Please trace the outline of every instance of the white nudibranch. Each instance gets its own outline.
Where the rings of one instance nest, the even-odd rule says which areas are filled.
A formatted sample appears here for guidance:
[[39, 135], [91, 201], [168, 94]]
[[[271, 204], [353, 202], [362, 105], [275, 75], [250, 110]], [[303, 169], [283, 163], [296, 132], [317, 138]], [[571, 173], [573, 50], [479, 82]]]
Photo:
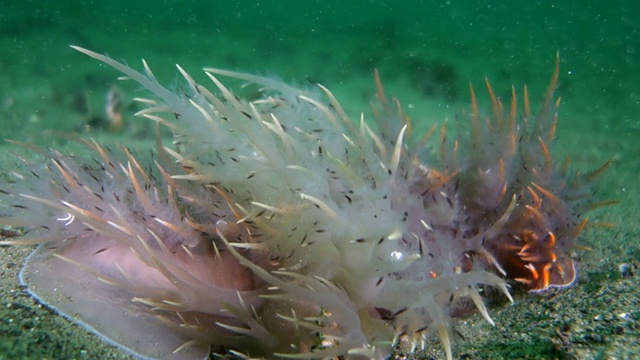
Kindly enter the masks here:
[[[411, 136], [412, 126], [397, 100], [388, 100], [376, 71], [377, 100], [371, 125], [361, 116], [353, 122], [331, 92], [324, 86], [302, 91], [276, 80], [212, 68], [204, 69], [210, 90], [177, 66], [186, 83], [174, 93], [160, 84], [144, 60], [142, 73], [96, 52], [73, 46], [76, 50], [115, 68], [150, 92], [153, 99], [135, 99], [146, 108], [136, 114], [172, 131], [173, 143], [164, 146], [158, 130], [156, 151], [150, 159], [124, 147], [117, 149], [80, 138], [89, 150], [86, 157], [66, 156], [54, 150], [38, 149], [47, 160], [43, 165], [24, 160], [23, 170], [6, 172], [12, 181], [0, 185], [2, 201], [13, 204], [12, 213], [0, 215], [0, 223], [26, 229], [22, 237], [0, 241], [0, 245], [42, 244], [27, 260], [19, 278], [30, 293], [62, 314], [137, 357], [180, 360], [209, 358], [212, 352], [222, 357], [292, 359], [386, 359], [398, 342], [409, 342], [412, 350], [425, 348], [428, 336], [439, 336], [447, 359], [452, 359], [452, 318], [474, 306], [493, 325], [479, 292], [485, 286], [495, 287], [510, 300], [506, 278], [537, 290], [574, 282], [574, 264], [567, 251], [587, 222], [579, 217], [593, 206], [589, 187], [606, 166], [591, 174], [570, 176], [555, 163], [546, 144], [554, 138], [557, 106], [553, 96], [558, 74], [558, 64], [537, 119], [531, 116], [528, 98], [522, 115], [528, 126], [519, 126], [514, 92], [510, 111], [487, 85], [493, 107], [492, 117], [481, 119], [473, 90], [468, 133], [462, 131], [459, 139], [450, 140], [443, 125], [436, 152], [425, 146], [435, 126], [416, 144]], [[259, 99], [251, 101], [235, 96], [217, 77], [232, 77], [258, 86]]]

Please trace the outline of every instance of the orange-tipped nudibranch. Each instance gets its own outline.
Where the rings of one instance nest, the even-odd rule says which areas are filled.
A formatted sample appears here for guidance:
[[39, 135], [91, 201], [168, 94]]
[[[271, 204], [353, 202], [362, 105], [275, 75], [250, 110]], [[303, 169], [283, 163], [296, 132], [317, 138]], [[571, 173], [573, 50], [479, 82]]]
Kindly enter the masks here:
[[[204, 69], [213, 89], [200, 84], [178, 65], [185, 82], [176, 93], [162, 86], [146, 64], [142, 73], [110, 58], [82, 48], [73, 48], [115, 68], [151, 92], [150, 99], [136, 99], [148, 107], [136, 114], [173, 131], [173, 143], [165, 146], [159, 136], [153, 156], [137, 156], [130, 148], [112, 149], [91, 140], [82, 140], [90, 154], [78, 157], [41, 149], [45, 162], [23, 161], [22, 170], [7, 171], [8, 182], [0, 186], [1, 201], [12, 204], [12, 214], [1, 214], [0, 223], [25, 228], [22, 236], [0, 241], [3, 245], [41, 244], [26, 262], [19, 278], [31, 295], [139, 358], [187, 359], [208, 358], [211, 352], [234, 357], [384, 359], [401, 338], [415, 348], [424, 348], [427, 336], [438, 335], [448, 359], [452, 359], [452, 318], [471, 303], [493, 324], [479, 292], [482, 286], [495, 287], [511, 300], [507, 285], [511, 280], [535, 291], [573, 284], [577, 272], [570, 254], [585, 223], [584, 212], [600, 204], [591, 201], [592, 184], [610, 163], [588, 175], [572, 174], [565, 165], [557, 163], [550, 148], [555, 137], [558, 101], [554, 96], [559, 74], [559, 59], [539, 112], [532, 114], [526, 88], [521, 112], [514, 89], [508, 110], [486, 82], [492, 110], [483, 118], [472, 89], [469, 130], [452, 141], [443, 126], [438, 140], [440, 151], [435, 153], [425, 146], [435, 126], [417, 143], [410, 138], [413, 127], [397, 101], [388, 101], [376, 71], [377, 99], [373, 128], [363, 117], [354, 122], [327, 88], [299, 90], [279, 81], [217, 69]], [[252, 102], [238, 97], [218, 79], [223, 75], [258, 85], [262, 96]]]

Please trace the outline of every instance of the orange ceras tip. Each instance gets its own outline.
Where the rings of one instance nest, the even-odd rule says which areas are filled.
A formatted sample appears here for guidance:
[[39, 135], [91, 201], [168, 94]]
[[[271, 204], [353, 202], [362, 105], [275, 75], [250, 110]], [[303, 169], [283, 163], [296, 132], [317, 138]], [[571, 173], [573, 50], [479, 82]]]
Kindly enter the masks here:
[[551, 264], [549, 263], [547, 263], [543, 266], [542, 271], [543, 287], [546, 288], [548, 288], [550, 284], [550, 274]]
[[552, 248], [555, 246], [556, 238], [554, 233], [550, 231], [548, 231], [548, 240], [549, 238], [547, 245], [548, 248]]

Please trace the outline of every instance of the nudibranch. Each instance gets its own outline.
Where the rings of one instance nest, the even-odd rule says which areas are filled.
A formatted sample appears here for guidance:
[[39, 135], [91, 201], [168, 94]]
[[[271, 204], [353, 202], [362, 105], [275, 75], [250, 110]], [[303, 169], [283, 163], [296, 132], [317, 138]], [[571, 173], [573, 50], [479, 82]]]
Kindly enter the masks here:
[[[377, 101], [371, 125], [363, 116], [353, 121], [327, 87], [299, 90], [276, 80], [217, 69], [204, 69], [214, 88], [208, 90], [178, 66], [186, 85], [175, 93], [162, 86], [144, 61], [141, 73], [108, 57], [74, 46], [78, 51], [115, 68], [153, 94], [149, 99], [136, 99], [147, 106], [137, 114], [173, 131], [173, 145], [164, 145], [159, 134], [154, 155], [136, 155], [135, 149], [109, 147], [81, 138], [90, 153], [77, 156], [32, 147], [43, 154], [44, 162], [25, 161], [6, 176], [13, 179], [0, 187], [1, 201], [6, 204], [0, 223], [25, 229], [22, 237], [2, 240], [3, 245], [40, 244], [22, 269], [20, 279], [33, 297], [139, 358], [188, 359], [207, 358], [211, 352], [234, 357], [294, 358], [386, 358], [398, 341], [409, 341], [413, 349], [424, 348], [428, 336], [438, 335], [448, 359], [452, 359], [452, 322], [460, 311], [473, 305], [493, 325], [480, 293], [485, 286], [495, 287], [511, 300], [506, 283], [513, 281], [535, 291], [572, 284], [577, 273], [570, 253], [586, 223], [583, 213], [600, 204], [591, 199], [593, 184], [609, 163], [588, 174], [572, 173], [566, 163], [557, 163], [550, 148], [555, 137], [558, 101], [554, 96], [559, 74], [559, 59], [539, 112], [532, 114], [526, 88], [521, 112], [514, 89], [507, 108], [486, 82], [492, 109], [487, 117], [482, 116], [472, 88], [468, 131], [460, 131], [456, 139], [449, 138], [445, 123], [436, 137], [436, 126], [419, 137], [396, 99], [388, 99], [376, 72]], [[258, 85], [261, 97], [248, 101], [236, 96], [218, 77], [230, 77]]]

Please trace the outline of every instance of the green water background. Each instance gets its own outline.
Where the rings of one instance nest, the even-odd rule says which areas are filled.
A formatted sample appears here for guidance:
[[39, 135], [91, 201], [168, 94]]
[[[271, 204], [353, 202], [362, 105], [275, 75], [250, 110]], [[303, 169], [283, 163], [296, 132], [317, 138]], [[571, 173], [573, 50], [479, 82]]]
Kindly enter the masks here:
[[[54, 1], [0, 1], [0, 6], [0, 137], [69, 149], [63, 137], [43, 135], [49, 130], [95, 137], [106, 142], [143, 143], [149, 138], [143, 126], [127, 112], [124, 129], [116, 134], [105, 129], [103, 109], [107, 92], [113, 86], [120, 86], [127, 101], [147, 94], [116, 82], [118, 73], [68, 48], [72, 44], [108, 54], [141, 70], [140, 58], [145, 58], [161, 81], [169, 86], [181, 86], [174, 64], [178, 63], [204, 83], [200, 68], [210, 66], [273, 76], [304, 87], [316, 81], [330, 88], [354, 118], [367, 111], [373, 96], [373, 69], [378, 68], [387, 90], [399, 98], [419, 130], [467, 112], [470, 81], [480, 93], [486, 76], [500, 97], [508, 100], [512, 83], [520, 93], [524, 83], [529, 85], [532, 103], [537, 105], [551, 75], [556, 52], [562, 57], [559, 93], [562, 97], [557, 153], [570, 155], [577, 167], [591, 169], [614, 156], [616, 160], [604, 177], [599, 192], [604, 199], [621, 199], [621, 204], [592, 213], [592, 220], [617, 223], [616, 228], [587, 231], [580, 240], [594, 250], [580, 253], [580, 285], [554, 296], [530, 296], [517, 292], [515, 306], [498, 305], [492, 312], [498, 325], [495, 330], [474, 315], [459, 325], [466, 340], [457, 339], [455, 354], [473, 359], [506, 358], [631, 358], [640, 351], [640, 315], [637, 285], [640, 253], [638, 219], [640, 160], [640, 6], [631, 1], [336, 1]], [[18, 288], [15, 275], [28, 249], [3, 248], [0, 258], [0, 359], [126, 358], [127, 357], [36, 304]], [[18, 150], [9, 143], [0, 143], [0, 157], [6, 163], [10, 153]], [[624, 275], [617, 269], [622, 262], [630, 265], [632, 272]], [[485, 95], [480, 95], [483, 110], [489, 110]], [[427, 356], [442, 356], [437, 345]]]

